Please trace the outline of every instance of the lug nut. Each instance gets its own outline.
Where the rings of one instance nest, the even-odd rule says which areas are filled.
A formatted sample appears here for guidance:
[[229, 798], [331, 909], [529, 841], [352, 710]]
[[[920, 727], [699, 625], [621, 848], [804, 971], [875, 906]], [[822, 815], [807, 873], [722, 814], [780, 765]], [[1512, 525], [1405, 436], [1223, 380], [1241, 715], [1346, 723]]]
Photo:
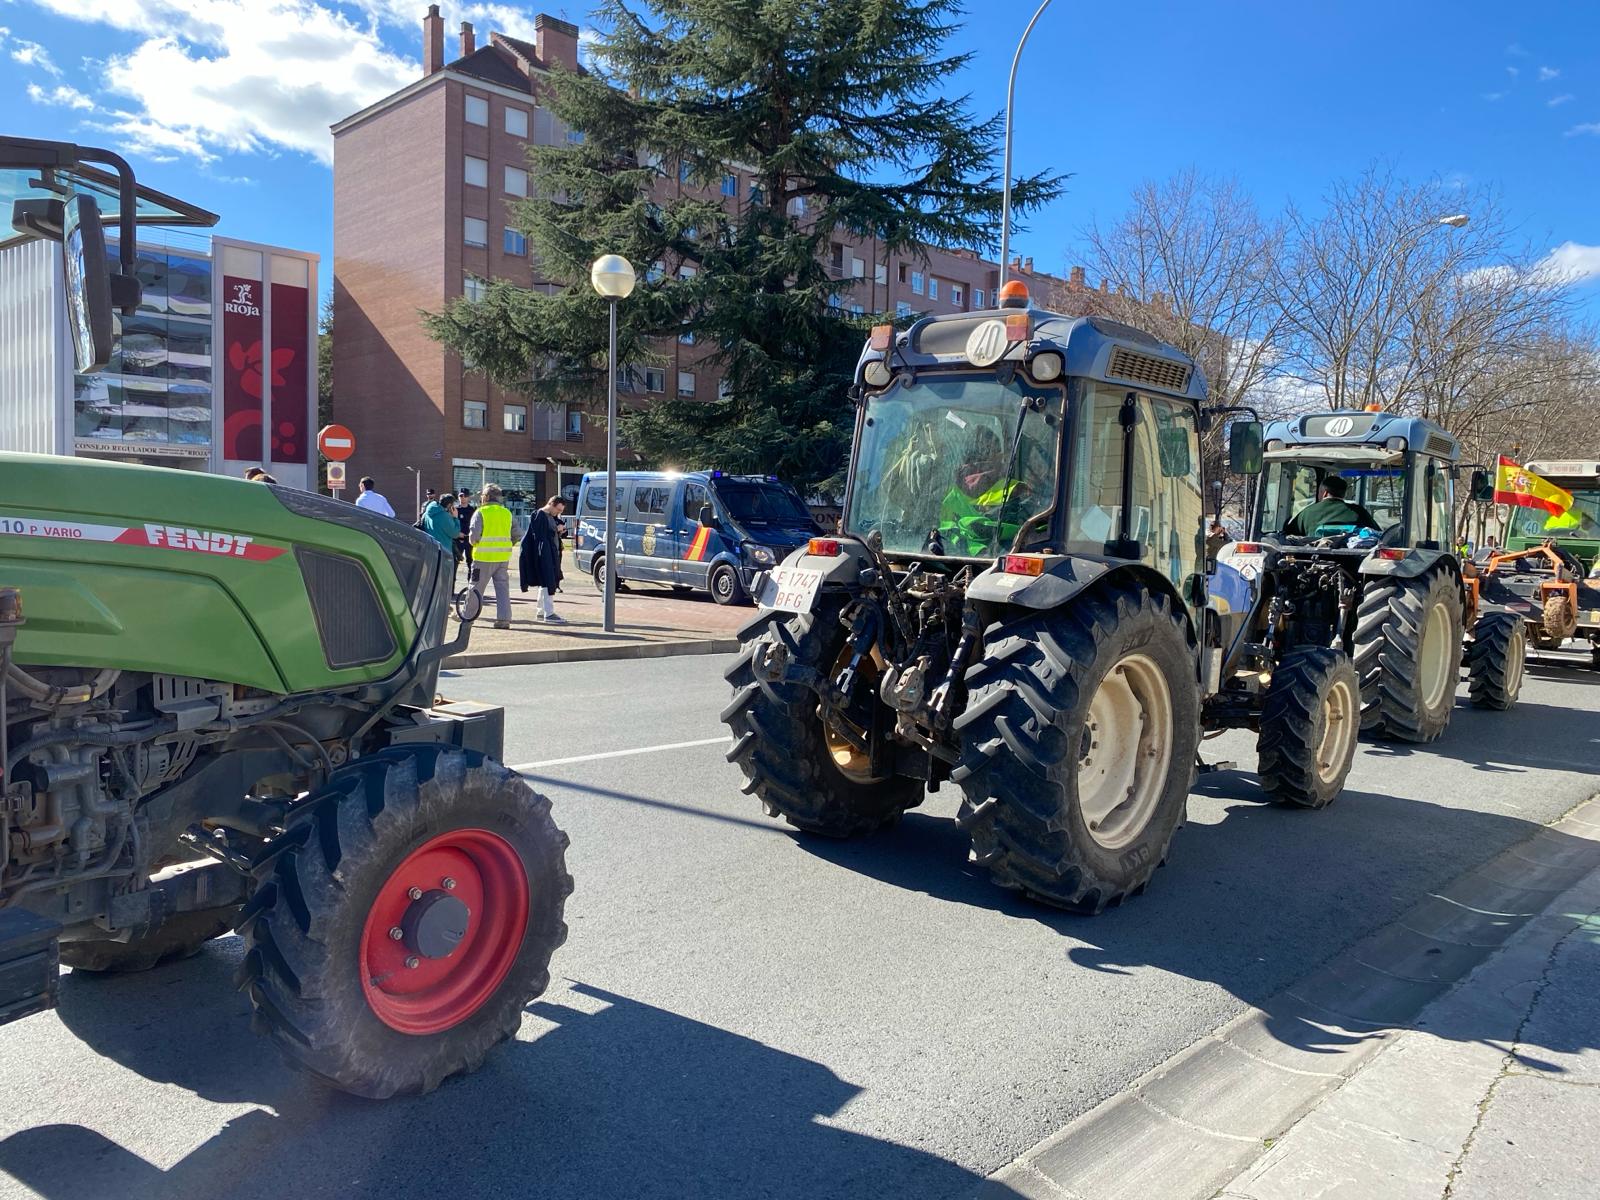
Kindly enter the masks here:
[[389, 936], [392, 940], [399, 941], [403, 939], [404, 935], [402, 928], [397, 926], [390, 929]]
[[445, 877], [442, 881], [442, 887], [447, 891], [456, 889], [457, 884], [456, 879], [449, 877]]
[[414, 886], [409, 888], [407, 893], [410, 899], [414, 901], [421, 899], [423, 894], [420, 888]]
[[406, 958], [405, 964], [408, 969], [417, 969], [420, 965], [420, 957], [413, 955]]

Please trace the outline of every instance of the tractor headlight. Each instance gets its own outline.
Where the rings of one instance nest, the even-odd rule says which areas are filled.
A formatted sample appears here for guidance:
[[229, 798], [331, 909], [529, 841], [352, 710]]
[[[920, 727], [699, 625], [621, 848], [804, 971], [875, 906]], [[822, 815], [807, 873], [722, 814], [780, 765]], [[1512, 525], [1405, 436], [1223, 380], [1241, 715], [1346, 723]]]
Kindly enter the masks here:
[[1029, 363], [1029, 370], [1034, 379], [1039, 382], [1051, 382], [1063, 375], [1064, 363], [1061, 354], [1053, 351], [1047, 351], [1036, 354]]
[[884, 360], [878, 359], [867, 363], [863, 372], [864, 381], [870, 386], [876, 388], [884, 387], [890, 382], [892, 375], [889, 365]]
[[776, 556], [772, 550], [765, 546], [751, 543], [745, 546], [746, 552], [750, 560], [758, 566], [767, 567], [775, 565], [776, 561]]

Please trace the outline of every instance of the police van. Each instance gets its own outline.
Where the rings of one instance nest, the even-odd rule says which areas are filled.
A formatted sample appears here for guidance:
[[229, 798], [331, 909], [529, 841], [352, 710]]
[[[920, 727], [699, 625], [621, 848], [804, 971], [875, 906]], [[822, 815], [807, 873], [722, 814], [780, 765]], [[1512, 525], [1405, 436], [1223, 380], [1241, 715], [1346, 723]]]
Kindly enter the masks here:
[[[679, 472], [626, 471], [617, 473], [619, 526], [621, 554], [616, 583], [655, 583], [685, 591], [706, 590], [720, 604], [742, 603], [752, 593], [756, 576], [782, 561], [793, 550], [821, 532], [797, 491], [770, 475], [730, 475], [720, 471]], [[577, 501], [574, 552], [578, 568], [590, 575], [598, 589], [604, 589], [605, 571], [606, 476], [603, 471], [584, 474]]]

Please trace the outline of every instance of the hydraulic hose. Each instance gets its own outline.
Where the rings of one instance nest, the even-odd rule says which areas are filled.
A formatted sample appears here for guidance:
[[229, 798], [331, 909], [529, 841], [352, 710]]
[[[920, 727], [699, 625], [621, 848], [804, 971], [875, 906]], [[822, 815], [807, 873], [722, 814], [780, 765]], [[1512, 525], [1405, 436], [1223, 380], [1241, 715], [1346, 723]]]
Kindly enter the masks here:
[[79, 704], [88, 703], [103, 696], [121, 675], [121, 669], [107, 668], [100, 671], [86, 684], [60, 686], [48, 684], [29, 674], [14, 663], [8, 663], [5, 669], [6, 678], [24, 695], [45, 707], [55, 707], [66, 704]]

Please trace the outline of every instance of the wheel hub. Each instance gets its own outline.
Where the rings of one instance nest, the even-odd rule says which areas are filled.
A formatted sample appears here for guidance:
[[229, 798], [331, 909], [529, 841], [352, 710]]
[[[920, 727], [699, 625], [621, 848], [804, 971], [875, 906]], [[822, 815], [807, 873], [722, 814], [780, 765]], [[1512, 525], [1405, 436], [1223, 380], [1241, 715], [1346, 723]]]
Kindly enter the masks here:
[[432, 889], [410, 904], [401, 920], [402, 941], [412, 952], [426, 958], [437, 959], [448, 957], [464, 940], [469, 930], [471, 914], [467, 904], [442, 889]]
[[1106, 850], [1120, 850], [1138, 839], [1143, 833], [1165, 787], [1172, 740], [1171, 698], [1164, 678], [1153, 659], [1134, 653], [1115, 665], [1102, 681], [1092, 699], [1079, 742], [1078, 789], [1080, 811], [1090, 836]]

